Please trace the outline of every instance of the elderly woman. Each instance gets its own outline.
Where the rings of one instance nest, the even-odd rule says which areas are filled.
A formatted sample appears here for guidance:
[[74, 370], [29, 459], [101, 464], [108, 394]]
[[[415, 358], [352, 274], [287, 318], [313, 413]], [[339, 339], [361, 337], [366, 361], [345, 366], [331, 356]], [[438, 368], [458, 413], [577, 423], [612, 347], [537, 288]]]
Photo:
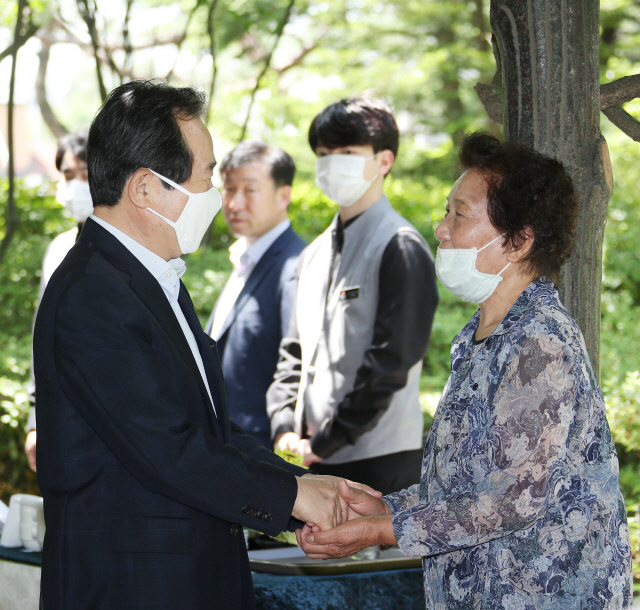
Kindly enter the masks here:
[[307, 554], [317, 557], [348, 556], [364, 546], [397, 544], [408, 555], [422, 557], [428, 609], [499, 608], [523, 610], [597, 608], [625, 608], [631, 605], [631, 559], [625, 507], [618, 480], [618, 460], [606, 418], [604, 400], [593, 373], [580, 330], [561, 303], [550, 279], [557, 277], [562, 262], [571, 249], [576, 223], [577, 206], [571, 182], [559, 163], [513, 142], [502, 144], [487, 134], [472, 134], [465, 141], [459, 154], [464, 171], [450, 193], [445, 218], [435, 231], [439, 246], [435, 265], [442, 284], [464, 300], [480, 303], [479, 309], [451, 344], [451, 374], [442, 396], [425, 448], [421, 484], [380, 499], [356, 493], [340, 483], [353, 520], [321, 533], [306, 526], [297, 536]]

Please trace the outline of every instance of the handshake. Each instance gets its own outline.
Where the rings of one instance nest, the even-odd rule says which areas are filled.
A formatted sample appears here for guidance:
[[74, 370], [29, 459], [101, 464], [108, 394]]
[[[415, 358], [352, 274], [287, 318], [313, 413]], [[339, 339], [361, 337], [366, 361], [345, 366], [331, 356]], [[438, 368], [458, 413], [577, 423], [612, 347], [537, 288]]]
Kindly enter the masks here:
[[353, 555], [363, 548], [378, 545], [395, 546], [396, 540], [392, 526], [392, 515], [388, 504], [381, 499], [382, 494], [365, 485], [330, 476], [305, 475], [297, 478], [298, 486], [298, 493], [292, 513], [293, 517], [305, 522], [304, 528], [295, 531], [298, 543], [310, 558], [339, 558]]

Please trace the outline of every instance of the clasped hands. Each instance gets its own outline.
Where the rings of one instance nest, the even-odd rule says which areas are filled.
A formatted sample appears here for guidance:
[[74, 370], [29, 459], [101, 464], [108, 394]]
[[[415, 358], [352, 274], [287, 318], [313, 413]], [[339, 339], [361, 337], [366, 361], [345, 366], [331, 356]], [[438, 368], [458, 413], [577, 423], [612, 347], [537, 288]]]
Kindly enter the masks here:
[[395, 545], [396, 541], [392, 526], [391, 509], [381, 498], [382, 494], [364, 485], [333, 477], [306, 475], [298, 479], [298, 496], [294, 505], [293, 516], [305, 522], [304, 528], [296, 530], [298, 544], [310, 558], [339, 558], [353, 555], [363, 548], [378, 545]]

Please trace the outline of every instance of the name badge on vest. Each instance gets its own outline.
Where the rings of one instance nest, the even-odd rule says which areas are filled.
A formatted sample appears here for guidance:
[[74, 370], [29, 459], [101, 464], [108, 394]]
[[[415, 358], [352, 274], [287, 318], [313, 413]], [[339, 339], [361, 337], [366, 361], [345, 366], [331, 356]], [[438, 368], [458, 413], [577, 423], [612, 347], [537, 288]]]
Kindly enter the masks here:
[[343, 289], [340, 293], [340, 301], [344, 301], [359, 298], [359, 287], [352, 287]]

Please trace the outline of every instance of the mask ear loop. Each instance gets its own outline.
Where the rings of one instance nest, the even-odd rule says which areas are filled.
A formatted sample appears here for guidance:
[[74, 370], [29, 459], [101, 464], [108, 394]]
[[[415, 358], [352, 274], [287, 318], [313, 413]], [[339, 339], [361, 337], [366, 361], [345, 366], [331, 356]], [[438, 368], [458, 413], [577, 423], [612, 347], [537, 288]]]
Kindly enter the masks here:
[[511, 263], [509, 261], [506, 266], [496, 275], [501, 276], [502, 276], [502, 273], [509, 267]]
[[189, 196], [193, 194], [180, 185], [149, 168], [143, 168], [149, 170], [160, 179], [171, 186], [184, 194]]
[[502, 237], [506, 233], [503, 233], [499, 235], [491, 241], [481, 248], [477, 250], [478, 254], [480, 252], [489, 246]]
[[[478, 253], [486, 248], [502, 237], [506, 233], [502, 233], [490, 242], [478, 250], [477, 249], [477, 253]], [[511, 263], [509, 261], [506, 266], [499, 272], [495, 275], [500, 276], [502, 276], [502, 273], [509, 267]]]

